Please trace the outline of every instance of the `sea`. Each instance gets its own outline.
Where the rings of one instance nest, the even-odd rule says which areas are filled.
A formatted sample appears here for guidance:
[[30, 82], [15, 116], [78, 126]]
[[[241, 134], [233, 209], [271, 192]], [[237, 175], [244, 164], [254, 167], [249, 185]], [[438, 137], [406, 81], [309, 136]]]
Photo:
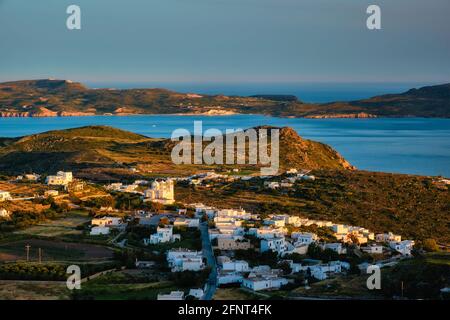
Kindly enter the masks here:
[[92, 125], [108, 125], [151, 137], [169, 138], [175, 129], [187, 129], [194, 134], [194, 121], [202, 121], [203, 131], [212, 128], [218, 129], [225, 133], [225, 129], [244, 129], [261, 125], [268, 125], [281, 127], [288, 126], [293, 128], [304, 138], [329, 144], [353, 165], [362, 170], [423, 175], [450, 177], [450, 119], [418, 118], [385, 118], [363, 119], [318, 119], [282, 118], [260, 115], [192, 116], [182, 115], [134, 115], [132, 116], [96, 116], [74, 117], [34, 118], [0, 118], [0, 137], [17, 137], [49, 131]]

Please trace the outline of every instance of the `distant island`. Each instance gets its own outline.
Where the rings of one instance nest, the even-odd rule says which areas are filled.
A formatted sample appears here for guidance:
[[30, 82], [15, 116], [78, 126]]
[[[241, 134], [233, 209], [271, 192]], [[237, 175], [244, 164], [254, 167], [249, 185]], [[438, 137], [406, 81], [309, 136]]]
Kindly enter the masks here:
[[189, 115], [261, 114], [280, 117], [319, 118], [365, 118], [388, 117], [427, 117], [450, 118], [450, 84], [445, 84], [412, 89], [400, 94], [388, 94], [360, 100], [325, 103], [321, 104], [306, 103], [291, 95], [274, 95], [270, 94], [247, 96], [206, 95], [193, 93], [179, 93], [164, 89], [90, 89], [82, 84], [68, 80], [41, 79], [43, 80], [26, 80], [0, 83], [0, 117], [50, 117], [106, 115], [168, 114]]

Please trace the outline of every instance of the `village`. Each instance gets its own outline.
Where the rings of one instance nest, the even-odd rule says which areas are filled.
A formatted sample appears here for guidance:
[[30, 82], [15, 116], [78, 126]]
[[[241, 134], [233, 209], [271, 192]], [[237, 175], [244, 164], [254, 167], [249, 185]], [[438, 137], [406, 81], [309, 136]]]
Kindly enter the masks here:
[[[14, 213], [8, 210], [6, 204], [34, 201], [59, 201], [73, 210], [89, 209], [90, 216], [84, 226], [84, 239], [111, 246], [120, 251], [140, 250], [141, 254], [135, 256], [134, 262], [125, 267], [144, 271], [163, 270], [160, 277], [167, 279], [187, 272], [197, 280], [195, 287], [161, 291], [154, 297], [159, 300], [214, 299], [216, 292], [222, 288], [232, 288], [265, 295], [297, 288], [309, 289], [311, 284], [342, 275], [353, 274], [366, 274], [368, 266], [392, 267], [401, 261], [412, 257], [415, 241], [390, 232], [376, 233], [363, 227], [309, 218], [301, 215], [281, 214], [257, 215], [240, 208], [219, 208], [198, 203], [184, 203], [175, 199], [175, 184], [180, 183], [208, 188], [216, 184], [233, 181], [248, 181], [255, 177], [238, 174], [238, 170], [232, 170], [227, 174], [208, 172], [186, 177], [159, 178], [151, 180], [137, 180], [132, 183], [121, 183], [115, 182], [101, 186], [102, 193], [92, 195], [92, 190], [96, 190], [93, 183], [75, 178], [71, 172], [60, 171], [43, 179], [39, 174], [28, 174], [19, 176], [9, 183], [16, 186], [29, 183], [42, 187], [40, 194], [24, 195], [0, 190], [0, 222], [11, 220]], [[302, 181], [314, 182], [317, 178], [309, 172], [290, 169], [281, 176], [263, 176], [263, 189], [283, 191]], [[96, 202], [105, 197], [130, 195], [123, 210], [106, 205], [99, 206]], [[83, 202], [76, 204], [71, 200], [76, 195], [86, 195]], [[131, 199], [139, 204], [130, 207]]]
[[[204, 283], [200, 286], [183, 290], [161, 291], [157, 296], [158, 300], [213, 299], [217, 288], [238, 288], [255, 293], [270, 292], [299, 287], [309, 288], [309, 284], [349, 273], [366, 273], [367, 267], [374, 264], [381, 268], [392, 266], [404, 259], [410, 258], [415, 242], [388, 231], [384, 233], [375, 233], [363, 227], [342, 224], [331, 221], [309, 219], [300, 215], [272, 214], [264, 218], [240, 208], [218, 208], [198, 203], [185, 203], [175, 200], [174, 186], [177, 181], [197, 185], [210, 185], [217, 181], [240, 179], [247, 180], [252, 177], [223, 175], [211, 171], [186, 178], [164, 178], [151, 181], [139, 180], [131, 184], [113, 183], [103, 186], [106, 196], [111, 192], [130, 194], [141, 199], [142, 206], [129, 210], [120, 210], [109, 207], [97, 208], [87, 227], [86, 234], [92, 239], [108, 237], [108, 244], [114, 246], [116, 250], [137, 249], [160, 253], [166, 261], [141, 260], [136, 257], [133, 267], [137, 269], [150, 269], [161, 263], [172, 273], [192, 272], [205, 274], [203, 278]], [[9, 220], [12, 214], [2, 204], [33, 199], [58, 198], [73, 192], [82, 192], [88, 188], [88, 182], [74, 178], [71, 172], [58, 171], [56, 175], [48, 175], [43, 182], [46, 188], [43, 194], [26, 197], [16, 197], [8, 191], [0, 191], [0, 219]], [[270, 189], [289, 188], [294, 182], [306, 180], [314, 181], [315, 177], [306, 172], [299, 173], [292, 168], [281, 181], [270, 181], [277, 177], [267, 177], [263, 187]], [[36, 174], [29, 174], [15, 178], [18, 183], [26, 180], [37, 184], [41, 177]]]

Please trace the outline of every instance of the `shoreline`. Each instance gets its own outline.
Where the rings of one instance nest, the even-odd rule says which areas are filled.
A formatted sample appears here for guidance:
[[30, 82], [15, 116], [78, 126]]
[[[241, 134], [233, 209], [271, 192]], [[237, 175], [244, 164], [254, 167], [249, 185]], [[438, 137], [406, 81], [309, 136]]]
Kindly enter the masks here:
[[188, 117], [197, 116], [205, 116], [209, 117], [220, 116], [218, 117], [227, 116], [245, 116], [258, 115], [267, 117], [293, 119], [323, 120], [330, 119], [365, 119], [363, 120], [372, 119], [450, 119], [450, 117], [430, 117], [410, 115], [404, 116], [380, 116], [371, 114], [367, 116], [357, 116], [357, 114], [327, 115], [312, 115], [306, 116], [284, 115], [274, 115], [262, 113], [240, 113], [236, 112], [224, 113], [143, 113], [103, 114], [87, 114], [45, 115], [39, 115], [35, 116], [31, 115], [22, 115], [4, 116], [0, 111], [0, 119], [32, 118], [36, 119], [45, 118], [43, 119], [54, 118], [66, 118], [89, 117], [115, 117], [138, 116], [184, 116]]
[[[52, 119], [53, 117], [48, 117], [47, 121], [33, 120], [22, 121], [22, 120], [0, 120], [0, 124], [4, 124], [0, 129], [0, 145], [7, 146], [9, 142], [26, 136], [44, 133], [44, 132], [100, 125], [113, 127], [139, 134], [149, 138], [160, 138], [165, 139], [169, 137], [164, 127], [160, 128], [143, 130], [138, 129], [135, 125], [155, 124], [159, 124], [167, 122], [170, 124], [175, 120], [181, 123], [189, 123], [195, 119], [183, 118], [175, 114], [133, 114], [136, 118], [129, 117], [122, 120], [118, 117], [102, 118], [101, 116], [79, 117], [70, 117], [73, 119]], [[271, 123], [271, 125], [280, 127], [293, 125], [298, 134], [301, 134], [301, 128], [305, 125], [311, 125], [315, 128], [321, 128], [323, 123], [327, 127], [337, 125], [340, 127], [339, 123], [343, 124], [347, 123], [351, 126], [361, 123], [357, 126], [364, 128], [369, 122], [361, 122], [350, 119], [346, 121], [327, 121], [319, 122], [308, 119], [298, 119], [290, 124], [288, 120], [284, 121], [279, 117], [273, 117], [259, 114], [254, 119], [251, 125], [256, 126]], [[410, 166], [408, 170], [387, 164], [382, 161], [381, 166], [375, 167], [369, 163], [365, 165], [364, 158], [360, 164], [355, 160], [351, 161], [361, 171], [381, 172], [395, 174], [414, 175], [436, 177], [450, 177], [448, 172], [441, 168], [440, 161], [436, 160], [439, 170], [420, 170], [414, 165]], [[399, 118], [375, 118], [380, 120], [373, 122], [369, 126], [374, 128], [378, 127], [383, 128], [386, 121], [388, 127], [396, 126], [396, 124], [402, 124], [407, 127], [409, 123], [414, 124], [415, 122], [434, 123], [446, 127], [449, 119], [421, 118], [413, 118], [409, 117], [403, 120]], [[209, 121], [221, 123], [232, 123], [235, 121], [242, 124], [242, 120], [251, 119], [251, 115], [247, 114], [235, 114], [228, 118], [213, 117], [209, 116], [203, 118], [203, 121]], [[349, 154], [354, 155], [357, 159], [361, 159], [361, 153], [354, 150], [347, 150], [346, 154], [343, 149], [341, 149], [326, 140], [325, 138], [321, 139], [316, 138], [315, 141], [332, 145], [346, 158], [350, 158]], [[428, 155], [433, 158], [431, 150]], [[312, 139], [312, 137], [307, 137], [304, 139]], [[123, 128], [120, 123], [124, 124]], [[192, 114], [188, 116], [196, 116]]]

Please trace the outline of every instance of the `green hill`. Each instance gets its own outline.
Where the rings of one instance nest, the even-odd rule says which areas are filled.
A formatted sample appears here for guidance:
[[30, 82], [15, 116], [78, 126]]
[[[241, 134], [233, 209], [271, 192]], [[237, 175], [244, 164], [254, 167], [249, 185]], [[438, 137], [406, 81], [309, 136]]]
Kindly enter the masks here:
[[[175, 143], [168, 139], [154, 139], [107, 126], [89, 126], [78, 128], [47, 132], [14, 139], [0, 139], [0, 172], [11, 174], [18, 174], [26, 172], [49, 173], [59, 170], [70, 170], [81, 173], [85, 176], [96, 177], [92, 173], [100, 171], [105, 172], [113, 172], [121, 169], [126, 170], [132, 167], [140, 167], [143, 172], [189, 173], [207, 169], [223, 169], [235, 167], [234, 165], [174, 165], [171, 159], [171, 151]], [[280, 167], [285, 168], [314, 169], [318, 168], [339, 169], [352, 169], [351, 165], [329, 146], [316, 142], [302, 139], [292, 128], [280, 128]], [[259, 166], [249, 165], [241, 165], [246, 170], [255, 171], [259, 170]], [[209, 143], [205, 142], [204, 147]]]

